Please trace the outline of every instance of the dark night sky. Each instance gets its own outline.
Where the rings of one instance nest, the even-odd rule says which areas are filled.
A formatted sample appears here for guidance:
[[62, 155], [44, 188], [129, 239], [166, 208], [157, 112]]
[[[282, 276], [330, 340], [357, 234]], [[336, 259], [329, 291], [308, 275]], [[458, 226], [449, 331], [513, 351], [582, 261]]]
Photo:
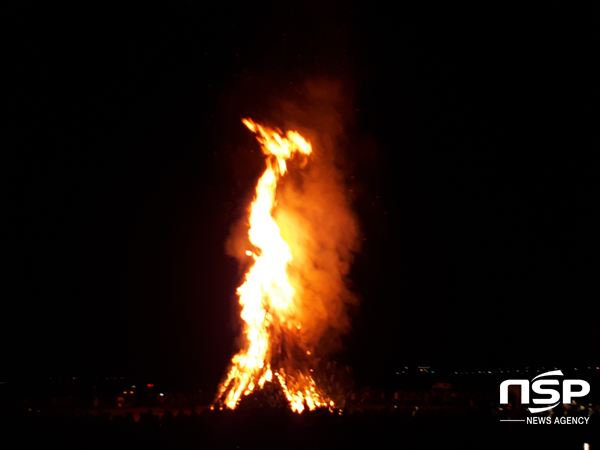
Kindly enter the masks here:
[[249, 93], [247, 85], [272, 86], [272, 95], [288, 96], [291, 84], [316, 76], [343, 80], [356, 110], [347, 157], [354, 165], [355, 207], [367, 239], [351, 275], [362, 302], [340, 358], [354, 367], [357, 377], [368, 382], [383, 370], [404, 363], [442, 364], [597, 363], [599, 330], [593, 311], [598, 248], [593, 233], [591, 154], [597, 147], [591, 104], [592, 64], [586, 49], [590, 32], [582, 21], [586, 11], [469, 6], [399, 6], [395, 11], [373, 2], [307, 2], [209, 5], [191, 2], [149, 2], [133, 7], [86, 3], [63, 9], [28, 10], [28, 27], [15, 34], [18, 75], [12, 89], [17, 101], [9, 131], [15, 134], [8, 174], [7, 280], [2, 317], [2, 376], [61, 374], [122, 374], [216, 385], [232, 354], [235, 325], [233, 295], [241, 276], [236, 261], [225, 255], [224, 244], [233, 221], [242, 215], [260, 167], [260, 160], [239, 161], [236, 147], [250, 139], [239, 121], [242, 115], [262, 114], [261, 93]]

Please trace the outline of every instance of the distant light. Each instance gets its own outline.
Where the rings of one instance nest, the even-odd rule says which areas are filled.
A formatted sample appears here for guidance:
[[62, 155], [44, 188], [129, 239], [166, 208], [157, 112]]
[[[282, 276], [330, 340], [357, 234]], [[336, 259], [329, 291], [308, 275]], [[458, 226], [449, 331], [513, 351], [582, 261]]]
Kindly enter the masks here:
[[252, 256], [253, 253], [251, 251], [247, 250], [246, 253], [247, 256]]
[[158, 394], [161, 396], [164, 396], [164, 394], [162, 393]]
[[131, 386], [131, 388], [135, 389], [136, 388], [135, 384], [134, 386]]
[[122, 407], [122, 404], [120, 403], [118, 403], [118, 407]]
[[396, 374], [399, 374], [399, 372], [396, 372]]
[[583, 445], [584, 450], [590, 450], [590, 446], [589, 443], [584, 443], [584, 447]]
[[431, 373], [436, 373], [433, 371], [431, 371]]
[[127, 394], [127, 391], [123, 391], [123, 394]]
[[147, 384], [147, 387], [154, 387], [154, 385], [152, 384]]
[[130, 394], [134, 394], [134, 392], [132, 391], [130, 391]]

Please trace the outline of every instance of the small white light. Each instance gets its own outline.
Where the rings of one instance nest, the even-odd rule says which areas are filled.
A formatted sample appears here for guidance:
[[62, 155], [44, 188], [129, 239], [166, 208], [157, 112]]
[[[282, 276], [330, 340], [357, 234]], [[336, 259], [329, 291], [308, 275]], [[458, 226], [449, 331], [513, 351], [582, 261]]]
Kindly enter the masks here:
[[161, 396], [164, 396], [164, 394], [162, 393], [158, 394]]

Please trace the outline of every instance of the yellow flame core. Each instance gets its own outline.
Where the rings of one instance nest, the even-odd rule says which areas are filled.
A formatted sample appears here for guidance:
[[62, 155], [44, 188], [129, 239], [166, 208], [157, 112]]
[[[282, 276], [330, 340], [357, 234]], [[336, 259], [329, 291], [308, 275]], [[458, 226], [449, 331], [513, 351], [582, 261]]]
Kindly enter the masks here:
[[233, 357], [231, 369], [219, 390], [218, 399], [232, 410], [237, 406], [242, 395], [249, 395], [257, 386], [262, 389], [266, 382], [278, 381], [293, 411], [302, 412], [306, 405], [311, 411], [317, 407], [333, 405], [318, 389], [309, 369], [301, 365], [285, 369], [286, 362], [277, 357], [275, 347], [281, 347], [283, 339], [282, 334], [299, 333], [302, 325], [295, 315], [295, 290], [286, 272], [288, 265], [292, 263], [293, 257], [290, 247], [282, 237], [279, 227], [273, 215], [278, 180], [288, 171], [286, 161], [296, 153], [307, 155], [312, 153], [312, 145], [296, 131], [288, 131], [284, 137], [280, 131], [264, 127], [248, 119], [242, 119], [243, 123], [256, 134], [263, 151], [267, 156], [267, 167], [257, 183], [255, 200], [251, 204], [249, 222], [249, 241], [261, 251], [246, 251], [247, 256], [252, 256], [255, 262], [246, 275], [244, 283], [236, 290], [242, 307], [241, 317], [245, 323], [246, 348]]

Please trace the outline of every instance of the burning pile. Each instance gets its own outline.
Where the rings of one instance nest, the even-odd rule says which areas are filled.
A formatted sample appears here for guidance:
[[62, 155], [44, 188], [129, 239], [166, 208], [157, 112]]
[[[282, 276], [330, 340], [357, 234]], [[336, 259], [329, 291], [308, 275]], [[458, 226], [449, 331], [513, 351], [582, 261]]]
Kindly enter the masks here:
[[[356, 226], [348, 214], [340, 214], [336, 222], [345, 221], [352, 226], [343, 235], [346, 239], [336, 239], [337, 232], [328, 233], [331, 244], [319, 245], [319, 226], [327, 234], [327, 220], [318, 217], [333, 211], [319, 207], [316, 214], [308, 204], [302, 213], [288, 201], [288, 209], [284, 205], [286, 197], [284, 192], [281, 199], [277, 193], [278, 183], [288, 170], [288, 163], [297, 155], [302, 158], [301, 163], [295, 166], [300, 170], [306, 167], [313, 152], [312, 144], [297, 132], [289, 131], [284, 135], [281, 131], [262, 126], [249, 119], [243, 119], [244, 125], [255, 133], [265, 155], [267, 167], [257, 183], [255, 198], [250, 207], [248, 239], [253, 248], [246, 249], [245, 254], [255, 260], [237, 291], [242, 308], [241, 317], [244, 322], [245, 347], [233, 357], [232, 365], [218, 392], [217, 403], [235, 409], [242, 397], [268, 385], [280, 387], [293, 411], [301, 412], [306, 408], [328, 407], [332, 409], [339, 406], [340, 400], [331, 398], [330, 391], [317, 384], [313, 373], [319, 362], [314, 355], [314, 350], [325, 333], [328, 321], [344, 322], [340, 309], [349, 296], [342, 282], [349, 266], [349, 255], [356, 240]], [[315, 261], [315, 256], [321, 250], [325, 257], [320, 261]], [[322, 267], [332, 255], [335, 259], [326, 267]], [[312, 225], [307, 222], [306, 215], [311, 217]], [[346, 253], [340, 255], [339, 248], [344, 248]], [[343, 212], [348, 209], [343, 201]]]

